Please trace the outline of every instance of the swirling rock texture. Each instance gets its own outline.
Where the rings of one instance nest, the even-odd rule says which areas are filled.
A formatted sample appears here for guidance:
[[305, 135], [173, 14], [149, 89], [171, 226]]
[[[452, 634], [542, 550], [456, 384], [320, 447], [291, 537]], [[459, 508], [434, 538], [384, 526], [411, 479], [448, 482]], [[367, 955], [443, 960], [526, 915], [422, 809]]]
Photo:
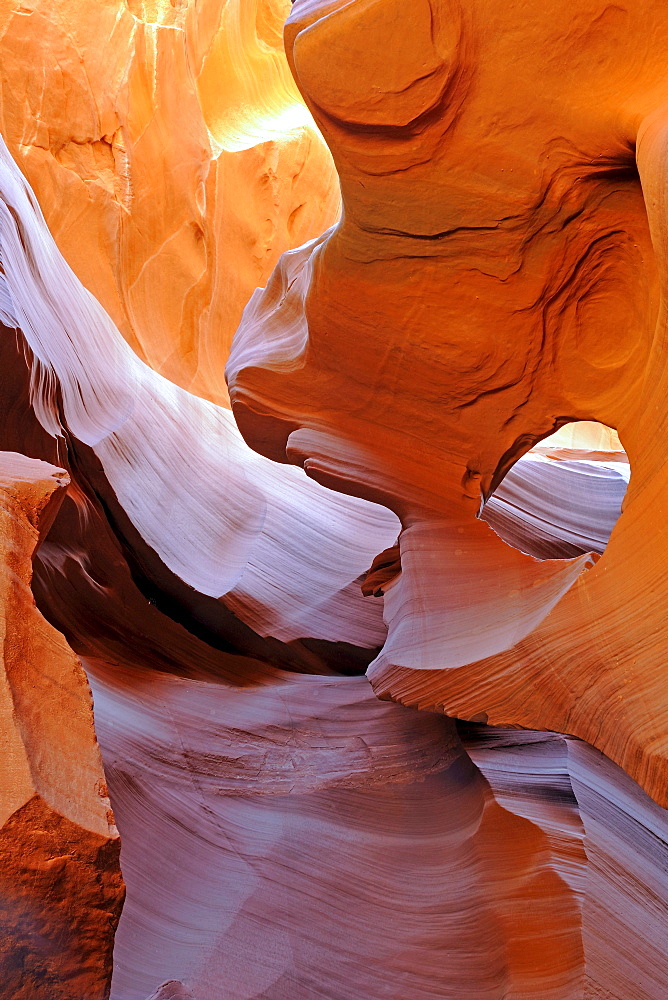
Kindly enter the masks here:
[[[8, 508], [23, 532], [19, 573], [7, 549], [2, 611], [22, 643], [5, 643], [7, 763], [4, 782], [8, 943], [0, 999], [174, 1000], [665, 1000], [668, 836], [664, 761], [668, 720], [662, 670], [665, 265], [664, 116], [668, 15], [658, 0], [633, 7], [590, 0], [538, 9], [481, 0], [203, 0], [107, 0], [92, 7], [63, 0], [0, 7], [0, 322], [0, 446], [9, 452]], [[95, 727], [121, 841], [126, 901], [113, 943], [122, 890], [82, 663], [95, 699]], [[234, 416], [221, 374], [237, 326], [227, 371]]]
[[[377, 693], [420, 708], [437, 707], [459, 718], [572, 733], [592, 743], [627, 770], [661, 805], [667, 805], [668, 693], [664, 679], [663, 602], [667, 581], [658, 522], [663, 519], [663, 359], [666, 244], [664, 108], [668, 95], [662, 68], [668, 55], [668, 15], [664, 4], [650, 0], [634, 7], [591, 0], [528, 12], [525, 4], [421, 0], [408, 11], [398, 0], [339, 3], [298, 0], [286, 27], [286, 48], [294, 75], [333, 153], [342, 183], [343, 221], [308, 250], [283, 257], [266, 290], [255, 293], [242, 321], [228, 369], [235, 414], [246, 439], [270, 458], [295, 462], [324, 485], [388, 505], [402, 521], [398, 560], [384, 597], [389, 638], [368, 672]], [[514, 462], [553, 430], [572, 420], [598, 421], [617, 430], [630, 461], [632, 479], [622, 516], [597, 566], [585, 555], [537, 562], [507, 545], [477, 516]], [[401, 60], [385, 58], [400, 47]]]

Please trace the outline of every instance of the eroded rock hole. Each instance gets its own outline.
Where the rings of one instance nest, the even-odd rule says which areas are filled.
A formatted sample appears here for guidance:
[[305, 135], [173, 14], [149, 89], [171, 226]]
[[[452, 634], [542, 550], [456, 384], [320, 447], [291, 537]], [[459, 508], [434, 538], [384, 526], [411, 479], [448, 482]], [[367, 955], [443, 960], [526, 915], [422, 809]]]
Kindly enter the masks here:
[[580, 421], [566, 425], [553, 435], [543, 440], [512, 467], [485, 506], [481, 517], [510, 545], [538, 559], [567, 559], [588, 552], [602, 554], [619, 516], [630, 477], [630, 465], [616, 431], [596, 422]]

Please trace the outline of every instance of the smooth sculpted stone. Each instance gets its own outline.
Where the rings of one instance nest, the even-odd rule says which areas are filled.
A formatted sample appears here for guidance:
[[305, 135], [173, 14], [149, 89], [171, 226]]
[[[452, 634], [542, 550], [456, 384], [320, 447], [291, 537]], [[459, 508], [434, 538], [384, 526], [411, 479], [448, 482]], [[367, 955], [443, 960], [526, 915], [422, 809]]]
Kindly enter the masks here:
[[4, 4], [0, 12], [0, 131], [35, 191], [59, 247], [86, 287], [96, 295], [124, 336], [141, 357], [178, 384], [228, 405], [223, 370], [231, 338], [250, 293], [265, 283], [280, 253], [315, 236], [336, 220], [341, 200], [331, 158], [292, 80], [282, 45], [282, 23], [291, 6], [287, 0], [99, 0], [93, 5], [73, 0], [33, 0], [24, 4]]
[[61, 635], [38, 612], [31, 592], [32, 556], [55, 515], [69, 480], [62, 470], [16, 453], [0, 453], [0, 633], [3, 639], [0, 668], [0, 986], [1, 1000], [99, 1000], [109, 995], [114, 933], [125, 893], [119, 869], [119, 845], [93, 725], [92, 696], [81, 664]]
[[[120, 830], [128, 895], [115, 943], [112, 1000], [665, 1000], [666, 742], [666, 390], [668, 13], [663, 0], [642, 0], [633, 8], [592, 0], [529, 7], [521, 0], [295, 0], [142, 0], [39, 0], [0, 12], [0, 369], [0, 445], [64, 464], [72, 481], [54, 467], [14, 457], [2, 501], [7, 555], [2, 580], [5, 751], [0, 766], [5, 814], [0, 831], [0, 1000], [100, 1000], [109, 993], [110, 949], [122, 895], [117, 849], [81, 662], [94, 689], [97, 730]], [[244, 303], [228, 370], [234, 415], [227, 408], [221, 366]]]
[[628, 485], [630, 470], [626, 460], [610, 461], [614, 456], [592, 460], [589, 453], [570, 449], [567, 458], [555, 459], [532, 453], [517, 462], [485, 505], [481, 516], [508, 544], [540, 559], [568, 558], [589, 552], [603, 553], [619, 516]]
[[668, 862], [668, 817], [624, 772], [591, 747], [571, 737], [462, 724], [459, 739], [450, 720], [377, 701], [365, 678], [310, 677], [269, 670], [243, 685], [213, 674], [183, 677], [147, 669], [130, 657], [122, 664], [111, 656], [85, 659], [95, 693], [97, 724], [114, 806], [122, 832], [128, 897], [116, 940], [112, 1000], [131, 1000], [167, 988], [201, 1000], [264, 998], [268, 1000], [358, 1000], [359, 995], [404, 1000], [407, 996], [438, 1000], [663, 1000], [668, 986], [663, 954], [667, 900], [664, 871]]
[[588, 866], [577, 805], [554, 761], [526, 758], [525, 788], [501, 800], [466, 755], [450, 720], [378, 701], [365, 678], [320, 677], [274, 672], [244, 688], [210, 678], [186, 678], [92, 659], [85, 660], [95, 695], [96, 721], [115, 811], [123, 837], [123, 870], [129, 893], [116, 940], [112, 1000], [146, 997], [167, 979], [177, 980], [198, 1000], [287, 1000], [383, 998], [393, 1000], [581, 1000], [586, 958], [582, 935], [582, 892]]
[[[524, 817], [548, 832], [561, 847], [561, 873], [579, 894], [582, 902], [580, 914], [584, 967], [580, 988], [582, 1000], [661, 1000], [668, 990], [668, 972], [664, 958], [668, 888], [665, 877], [668, 864], [668, 814], [648, 797], [622, 770], [584, 742], [558, 734], [501, 730], [477, 725], [460, 724], [460, 734], [467, 752], [488, 781], [499, 805]], [[512, 913], [513, 920], [527, 919], [534, 933], [538, 930], [544, 898], [539, 892], [533, 898], [530, 913], [518, 906]], [[540, 955], [541, 961], [549, 960], [538, 939], [524, 951], [528, 966]]]
[[[395, 570], [383, 590], [388, 639], [368, 673], [377, 695], [465, 719], [571, 733], [599, 748], [622, 767], [660, 804], [668, 805], [668, 688], [665, 683], [665, 604], [668, 599], [666, 403], [668, 104], [668, 9], [662, 0], [623, 5], [593, 0], [528, 7], [523, 0], [426, 0], [418, 5], [389, 0], [296, 0], [285, 28], [286, 51], [295, 79], [331, 150], [340, 176], [344, 209], [340, 222], [313, 244], [283, 255], [267, 286], [250, 298], [233, 345], [227, 372], [234, 412], [245, 439], [267, 458], [301, 465], [312, 478], [331, 488], [388, 506], [402, 522]], [[630, 461], [631, 479], [621, 515], [601, 558], [600, 525], [592, 524], [569, 545], [571, 490], [548, 486], [559, 472], [525, 468], [545, 492], [544, 510], [528, 529], [537, 544], [522, 546], [517, 529], [524, 516], [506, 505], [497, 534], [480, 516], [485, 502], [504, 507], [504, 477], [518, 460], [552, 432], [573, 421], [597, 422], [617, 432]], [[613, 512], [620, 499], [620, 477], [612, 471], [597, 475], [604, 506]], [[567, 513], [554, 510], [561, 494]]]
[[[364, 600], [358, 583], [375, 555], [395, 542], [400, 525], [394, 514], [379, 505], [328, 490], [288, 464], [277, 465], [247, 448], [229, 410], [183, 389], [136, 356], [96, 298], [85, 288], [59, 252], [29, 186], [0, 140], [0, 319], [6, 328], [0, 333], [19, 385], [6, 399], [8, 432], [18, 435], [41, 429], [43, 437], [64, 441], [62, 453], [76, 485], [84, 525], [89, 524], [94, 508], [110, 523], [144, 588], [170, 615], [211, 640], [304, 672], [332, 672], [317, 650], [300, 642], [340, 643], [368, 652], [362, 671], [386, 637], [381, 608]], [[94, 550], [97, 541], [90, 535], [85, 545]], [[22, 350], [16, 354], [17, 332]]]

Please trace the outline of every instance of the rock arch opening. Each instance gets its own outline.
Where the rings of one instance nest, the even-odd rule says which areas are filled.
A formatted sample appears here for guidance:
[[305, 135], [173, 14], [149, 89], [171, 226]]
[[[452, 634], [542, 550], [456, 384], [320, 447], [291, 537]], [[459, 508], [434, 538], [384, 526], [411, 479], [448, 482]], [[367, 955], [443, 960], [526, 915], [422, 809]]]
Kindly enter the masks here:
[[484, 507], [481, 516], [504, 541], [523, 552], [539, 559], [569, 559], [587, 552], [602, 554], [619, 516], [630, 478], [630, 464], [617, 433], [605, 425], [591, 421], [578, 421], [567, 424], [554, 434], [544, 439], [514, 465]]

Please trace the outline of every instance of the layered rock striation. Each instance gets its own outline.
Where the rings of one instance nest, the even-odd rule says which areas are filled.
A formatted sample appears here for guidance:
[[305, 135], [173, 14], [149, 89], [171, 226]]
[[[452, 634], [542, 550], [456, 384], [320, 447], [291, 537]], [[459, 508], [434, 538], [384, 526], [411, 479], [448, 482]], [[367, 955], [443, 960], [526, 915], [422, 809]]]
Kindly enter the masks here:
[[[2, 795], [1, 1000], [220, 1000], [376, 1000], [662, 1000], [665, 996], [667, 698], [663, 676], [665, 194], [668, 15], [657, 0], [632, 11], [596, 0], [546, 12], [515, 2], [284, 0], [105, 0], [92, 11], [65, 0], [0, 10], [0, 360], [0, 447], [16, 453], [0, 461], [1, 617], [5, 627]], [[114, 944], [123, 891], [100, 750], [120, 835], [127, 898]], [[221, 373], [238, 324], [227, 370], [233, 414]]]
[[[324, 3], [298, 0], [286, 25], [286, 50], [297, 83], [334, 155], [345, 208], [341, 222], [311, 246], [283, 256], [266, 289], [255, 293], [245, 311], [227, 368], [235, 416], [247, 441], [266, 456], [300, 465], [325, 486], [387, 505], [401, 519], [400, 567], [385, 590], [386, 643], [368, 671], [377, 694], [420, 708], [438, 708], [458, 718], [572, 733], [601, 749], [665, 806], [668, 700], [663, 677], [663, 594], [666, 586], [660, 524], [664, 508], [663, 383], [665, 324], [665, 87], [660, 69], [668, 51], [668, 20], [663, 4], [649, 0], [637, 11], [589, 0], [550, 16], [518, 4], [426, 2], [409, 9], [397, 2]], [[576, 420], [595, 421], [617, 430], [630, 461], [631, 481], [621, 516], [600, 561], [582, 554], [536, 562], [537, 550], [507, 545], [479, 516], [517, 460], [560, 426]]]

